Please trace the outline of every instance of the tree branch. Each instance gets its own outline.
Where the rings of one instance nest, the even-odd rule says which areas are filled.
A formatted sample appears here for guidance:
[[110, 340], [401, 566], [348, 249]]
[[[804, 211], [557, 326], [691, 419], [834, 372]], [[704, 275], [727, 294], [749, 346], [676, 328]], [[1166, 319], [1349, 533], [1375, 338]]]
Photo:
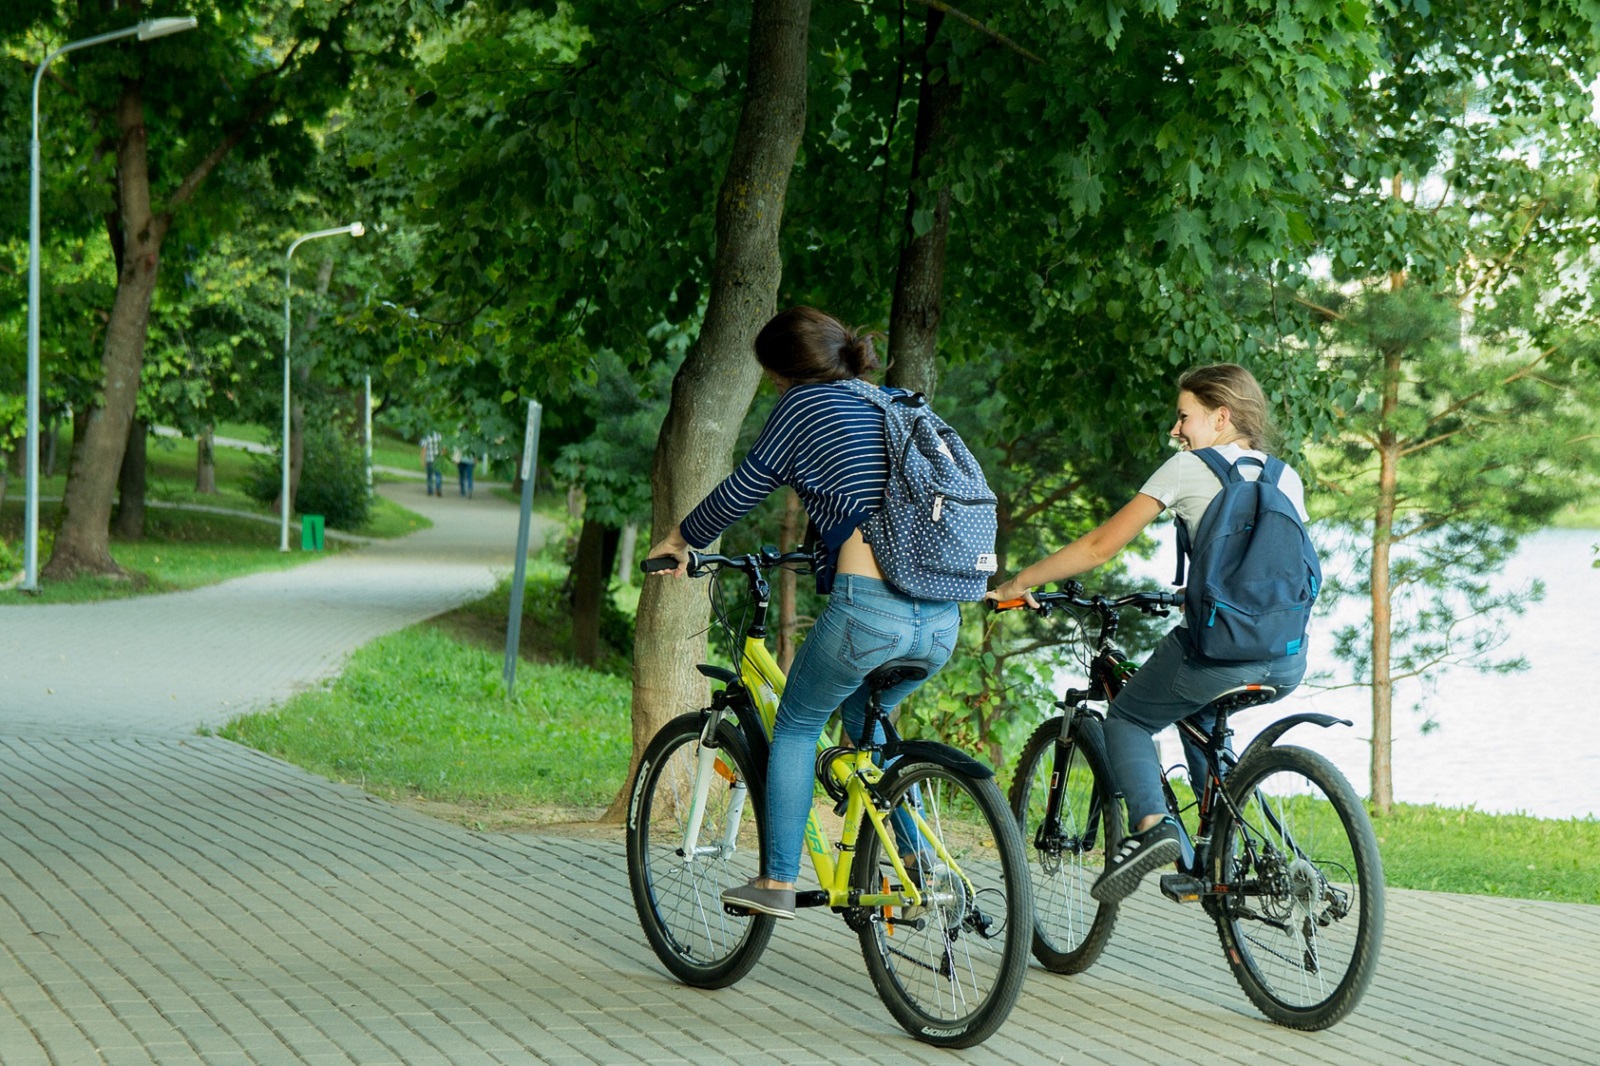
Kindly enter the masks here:
[[1043, 59], [1019, 45], [1003, 34], [959, 10], [943, 0], [912, 0], [910, 1], [953, 17], [981, 33], [993, 39], [1033, 63], [1044, 64]]

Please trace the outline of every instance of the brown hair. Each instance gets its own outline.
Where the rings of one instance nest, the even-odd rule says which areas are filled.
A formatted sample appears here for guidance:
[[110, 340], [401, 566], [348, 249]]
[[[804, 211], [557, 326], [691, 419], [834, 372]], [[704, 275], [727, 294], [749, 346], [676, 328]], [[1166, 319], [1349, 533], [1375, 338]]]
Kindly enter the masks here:
[[755, 341], [756, 358], [764, 368], [796, 384], [820, 383], [858, 377], [879, 367], [871, 333], [850, 329], [825, 312], [806, 306], [798, 306], [779, 313], [762, 328]]
[[1233, 426], [1257, 450], [1275, 454], [1281, 443], [1281, 435], [1272, 419], [1270, 409], [1263, 390], [1252, 374], [1242, 366], [1230, 362], [1195, 367], [1185, 372], [1178, 381], [1179, 390], [1189, 392], [1209, 410], [1225, 407], [1229, 410]]

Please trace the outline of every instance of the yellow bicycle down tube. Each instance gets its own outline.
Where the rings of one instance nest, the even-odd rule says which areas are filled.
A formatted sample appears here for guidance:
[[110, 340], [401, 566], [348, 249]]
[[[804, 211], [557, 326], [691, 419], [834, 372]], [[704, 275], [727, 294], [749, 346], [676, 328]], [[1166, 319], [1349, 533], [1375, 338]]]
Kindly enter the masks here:
[[[784, 687], [785, 675], [762, 639], [747, 636], [739, 665], [741, 678], [755, 705], [767, 737], [771, 739], [779, 701]], [[820, 884], [831, 889], [835, 878], [835, 869], [832, 854], [814, 808], [808, 817], [805, 830], [805, 842]], [[819, 738], [819, 751], [824, 746]]]

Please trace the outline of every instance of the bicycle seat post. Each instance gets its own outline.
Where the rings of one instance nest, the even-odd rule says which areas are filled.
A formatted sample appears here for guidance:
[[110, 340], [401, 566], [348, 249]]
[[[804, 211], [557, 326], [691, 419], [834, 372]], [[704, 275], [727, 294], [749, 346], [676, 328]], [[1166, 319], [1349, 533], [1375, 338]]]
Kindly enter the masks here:
[[882, 710], [882, 693], [888, 689], [905, 682], [925, 679], [928, 675], [928, 669], [920, 663], [904, 660], [892, 660], [872, 670], [865, 679], [869, 692], [863, 729], [860, 745], [863, 749], [876, 750], [882, 746], [876, 743], [876, 726], [881, 722], [885, 727], [886, 738], [890, 735], [892, 728]]

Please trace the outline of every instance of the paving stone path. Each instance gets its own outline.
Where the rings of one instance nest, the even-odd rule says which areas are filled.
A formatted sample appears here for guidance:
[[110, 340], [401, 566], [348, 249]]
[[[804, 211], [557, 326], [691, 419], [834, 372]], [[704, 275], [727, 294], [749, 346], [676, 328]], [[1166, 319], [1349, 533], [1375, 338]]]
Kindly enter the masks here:
[[437, 523], [413, 537], [190, 593], [80, 607], [0, 608], [0, 1064], [334, 1064], [929, 1063], [1593, 1063], [1600, 1060], [1600, 908], [1392, 890], [1382, 968], [1362, 1007], [1330, 1032], [1302, 1035], [1262, 1021], [1233, 983], [1204, 915], [1143, 890], [1127, 904], [1107, 956], [1086, 975], [1061, 979], [1034, 968], [1008, 1025], [980, 1049], [940, 1053], [905, 1036], [877, 1001], [844, 924], [816, 913], [781, 925], [763, 962], [738, 986], [709, 994], [674, 983], [646, 947], [628, 897], [620, 837], [607, 830], [580, 836], [478, 833], [389, 804], [196, 730], [328, 677], [354, 646], [475, 597], [510, 567], [516, 511], [484, 491], [471, 501], [425, 497], [419, 482], [384, 488]]

